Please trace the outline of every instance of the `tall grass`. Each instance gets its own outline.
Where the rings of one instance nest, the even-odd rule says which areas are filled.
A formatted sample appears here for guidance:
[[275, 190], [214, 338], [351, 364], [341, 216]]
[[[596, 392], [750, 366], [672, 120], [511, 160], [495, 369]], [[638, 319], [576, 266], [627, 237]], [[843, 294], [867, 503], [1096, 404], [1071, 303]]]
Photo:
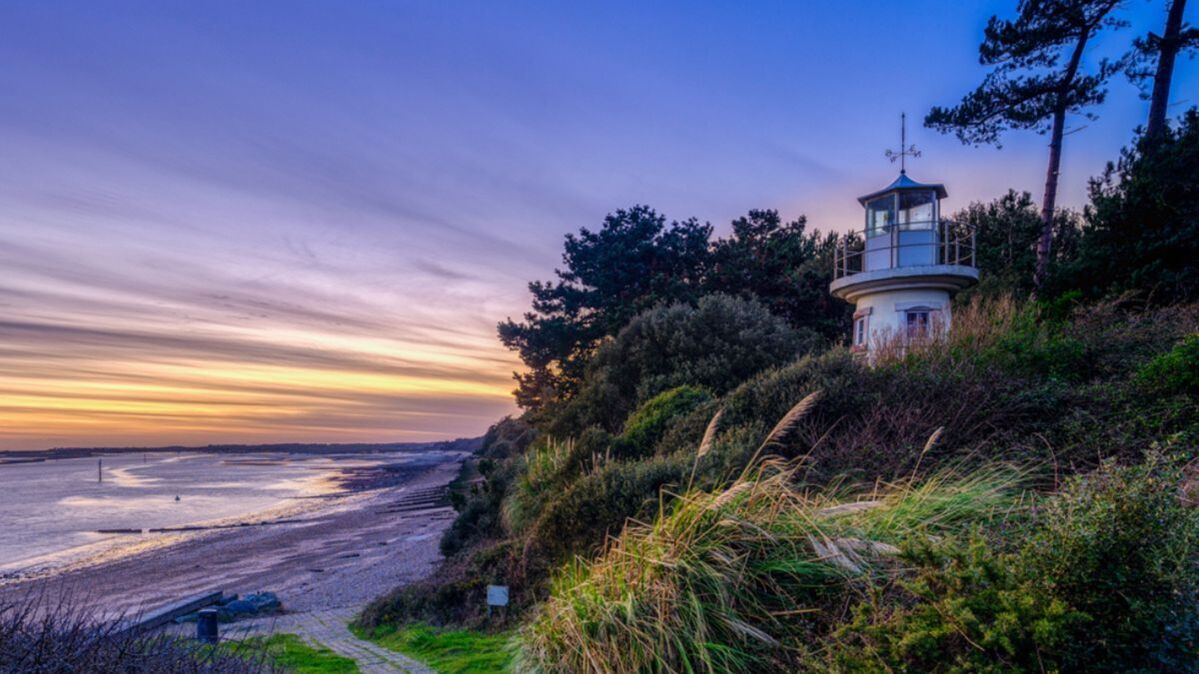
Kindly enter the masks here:
[[1009, 295], [995, 297], [974, 296], [969, 303], [954, 308], [951, 325], [939, 317], [934, 319], [926, 338], [910, 339], [903, 333], [887, 332], [877, 336], [872, 344], [872, 363], [879, 365], [894, 364], [912, 355], [925, 360], [948, 357], [959, 357], [967, 353], [976, 353], [995, 347], [1009, 337], [1020, 320], [1030, 309], [1030, 305], [1016, 300]]
[[[575, 443], [573, 439], [561, 440], [551, 437], [547, 437], [529, 447], [524, 457], [525, 466], [518, 479], [513, 493], [503, 503], [503, 521], [508, 530], [515, 532], [523, 531], [534, 518], [550, 492], [561, 485], [562, 475], [575, 452]], [[603, 463], [604, 457], [592, 457], [592, 468]]]
[[797, 466], [768, 458], [721, 492], [687, 492], [652, 523], [632, 524], [593, 563], [571, 563], [554, 579], [551, 596], [520, 634], [517, 670], [537, 672], [746, 672], [793, 666], [845, 612], [852, 596], [868, 590], [871, 577], [893, 567], [898, 545], [911, 536], [942, 536], [1005, 514], [1017, 503], [1021, 472], [1001, 467], [964, 475], [944, 473], [923, 482], [877, 485], [865, 490], [848, 486], [813, 492], [797, 485]]
[[164, 672], [206, 674], [246, 674], [281, 671], [271, 665], [268, 654], [250, 647], [235, 650], [206, 646], [194, 640], [165, 635], [139, 634], [126, 629], [128, 622], [118, 619], [105, 619], [65, 599], [50, 599], [46, 593], [36, 593], [0, 605], [0, 673], [27, 674], [89, 673], [154, 674]]

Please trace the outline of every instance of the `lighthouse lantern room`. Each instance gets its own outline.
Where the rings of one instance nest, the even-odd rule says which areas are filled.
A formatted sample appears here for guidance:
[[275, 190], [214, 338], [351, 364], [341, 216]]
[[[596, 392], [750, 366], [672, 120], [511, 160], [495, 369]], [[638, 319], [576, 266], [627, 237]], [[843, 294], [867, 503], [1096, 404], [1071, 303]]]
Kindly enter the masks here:
[[[858, 199], [865, 209], [865, 228], [842, 236], [836, 253], [830, 293], [855, 305], [851, 342], [853, 350], [870, 358], [888, 344], [904, 349], [914, 341], [930, 339], [950, 328], [950, 301], [954, 293], [978, 281], [978, 270], [975, 265], [975, 236], [972, 227], [951, 221], [941, 216], [941, 202], [948, 194], [943, 184], [919, 183], [906, 175], [906, 166], [889, 186]], [[917, 155], [915, 148], [904, 145], [898, 153], [887, 153], [897, 159]]]

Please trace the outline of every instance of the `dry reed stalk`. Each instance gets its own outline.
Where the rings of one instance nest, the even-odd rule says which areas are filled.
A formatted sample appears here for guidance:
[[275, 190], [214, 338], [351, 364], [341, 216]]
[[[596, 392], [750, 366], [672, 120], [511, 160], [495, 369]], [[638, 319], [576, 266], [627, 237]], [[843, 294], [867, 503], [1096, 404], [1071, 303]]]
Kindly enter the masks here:
[[712, 418], [706, 428], [697, 452], [697, 460], [709, 453], [713, 445], [720, 421], [724, 412], [724, 408], [720, 408]]
[[918, 458], [913, 470], [911, 479], [915, 479], [922, 461], [925, 455], [937, 446], [944, 431], [945, 427], [940, 426], [929, 436]]
[[721, 418], [724, 412], [724, 407], [717, 411], [708, 424], [696, 454], [688, 484], [688, 491], [692, 487], [698, 466], [699, 461], [711, 451]]
[[765, 447], [775, 444], [780, 444], [781, 440], [799, 424], [815, 406], [822, 396], [822, 391], [818, 390], [809, 394], [792, 407], [774, 427], [764, 441], [758, 451], [761, 452]]

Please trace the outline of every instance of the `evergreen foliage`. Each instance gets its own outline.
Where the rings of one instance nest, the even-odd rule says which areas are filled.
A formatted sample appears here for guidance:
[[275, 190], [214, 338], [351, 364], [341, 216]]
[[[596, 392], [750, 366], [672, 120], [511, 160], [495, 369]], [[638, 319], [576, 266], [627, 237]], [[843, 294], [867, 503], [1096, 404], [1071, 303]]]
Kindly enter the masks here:
[[1067, 114], [1078, 113], [1105, 100], [1105, 82], [1123, 65], [1102, 59], [1092, 73], [1085, 73], [1082, 61], [1088, 45], [1100, 30], [1125, 25], [1112, 15], [1121, 0], [1020, 0], [1016, 18], [1007, 21], [994, 15], [987, 24], [984, 40], [979, 49], [981, 63], [992, 68], [978, 88], [966, 95], [955, 108], [934, 107], [926, 117], [924, 124], [941, 132], [954, 132], [964, 144], [998, 144], [1002, 132], [1011, 129], [1027, 129], [1050, 134], [1049, 153], [1033, 283], [1040, 290], [1049, 272], [1056, 213], [1056, 195]]
[[1178, 128], [1164, 130], [1153, 143], [1143, 139], [1123, 152], [1119, 161], [1090, 183], [1091, 206], [1076, 262], [1069, 276], [1070, 283], [1091, 297], [1133, 292], [1159, 305], [1199, 299], [1199, 220], [1199, 110], [1191, 109], [1183, 117]]
[[[974, 202], [952, 216], [953, 222], [971, 227], [975, 233], [975, 264], [981, 270], [985, 270], [977, 287], [966, 290], [958, 297], [961, 302], [975, 296], [996, 297], [1007, 295], [1027, 298], [1034, 289], [1033, 278], [1036, 266], [1036, 247], [1041, 231], [1041, 220], [1030, 193], [1009, 190], [1007, 194], [989, 202]], [[1080, 242], [1082, 223], [1079, 214], [1059, 209], [1054, 222], [1054, 246], [1048, 275], [1052, 286], [1067, 285], [1067, 281], [1057, 279], [1062, 273], [1061, 267], [1074, 259]]]
[[642, 205], [610, 214], [596, 233], [585, 228], [566, 237], [563, 269], [557, 270], [557, 282], [532, 282], [533, 306], [520, 323], [510, 319], [498, 325], [500, 340], [519, 354], [529, 372], [517, 375], [517, 404], [534, 411], [573, 397], [582, 384], [589, 361], [604, 338], [616, 335], [634, 316], [657, 305], [694, 304], [704, 295], [720, 293], [761, 302], [795, 329], [829, 340], [839, 337], [851, 310], [827, 294], [836, 235], [807, 232], [804, 218], [783, 224], [776, 210], [755, 210], [733, 222], [733, 236], [710, 242], [711, 226], [692, 220], [667, 224], [665, 217]]

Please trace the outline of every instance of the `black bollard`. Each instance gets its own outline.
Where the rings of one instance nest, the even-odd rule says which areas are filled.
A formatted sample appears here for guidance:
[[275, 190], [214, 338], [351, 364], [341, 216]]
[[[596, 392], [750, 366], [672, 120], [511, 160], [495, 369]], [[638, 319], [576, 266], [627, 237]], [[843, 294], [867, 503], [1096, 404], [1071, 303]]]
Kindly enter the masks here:
[[218, 610], [211, 608], [208, 608], [199, 610], [197, 621], [197, 639], [202, 642], [210, 644], [217, 644], [219, 640], [218, 627]]

